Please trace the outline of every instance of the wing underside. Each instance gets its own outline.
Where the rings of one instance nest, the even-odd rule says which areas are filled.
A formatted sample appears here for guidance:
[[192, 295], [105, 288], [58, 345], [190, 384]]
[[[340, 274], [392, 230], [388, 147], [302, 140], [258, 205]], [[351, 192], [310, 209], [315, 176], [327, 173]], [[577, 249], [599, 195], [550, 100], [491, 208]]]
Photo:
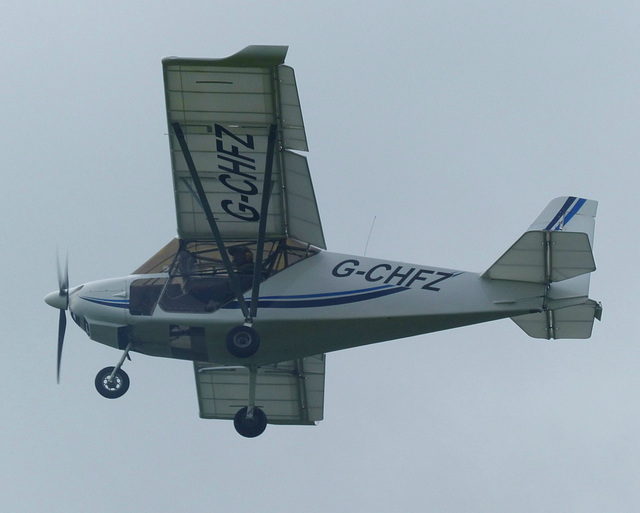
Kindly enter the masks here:
[[[175, 131], [177, 127], [183, 134], [223, 240], [256, 239], [261, 217], [266, 216], [265, 239], [276, 239], [290, 237], [324, 249], [325, 243], [306, 158], [294, 151], [307, 151], [307, 143], [293, 69], [283, 64], [287, 48], [253, 46], [225, 59], [197, 59], [167, 58], [163, 60], [165, 91], [178, 230], [181, 240], [212, 240], [211, 230], [190, 174], [188, 163]], [[268, 199], [268, 209], [263, 210], [265, 192]], [[265, 171], [271, 165], [272, 173]]]
[[[256, 379], [255, 403], [266, 414], [269, 423], [278, 424], [312, 425], [323, 419], [325, 359], [325, 354], [259, 367]], [[227, 366], [209, 362], [194, 362], [194, 368], [200, 413], [200, 418], [215, 419], [233, 419], [236, 412], [246, 404], [249, 385], [249, 369], [238, 366]]]

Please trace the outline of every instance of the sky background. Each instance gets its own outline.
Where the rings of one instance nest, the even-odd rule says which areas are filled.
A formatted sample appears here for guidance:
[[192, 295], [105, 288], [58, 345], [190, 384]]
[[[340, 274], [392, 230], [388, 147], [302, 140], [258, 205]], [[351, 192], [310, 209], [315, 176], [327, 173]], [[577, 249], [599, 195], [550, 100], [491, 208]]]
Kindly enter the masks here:
[[[640, 352], [637, 320], [640, 130], [640, 4], [629, 1], [406, 1], [384, 5], [367, 2], [159, 2], [43, 2], [6, 0], [0, 10], [0, 113], [2, 120], [0, 209], [4, 275], [1, 302], [4, 323], [0, 377], [0, 499], [3, 511], [68, 513], [124, 508], [141, 513], [173, 511], [362, 512], [636, 512], [640, 506]], [[121, 353], [91, 341], [72, 322], [68, 326], [59, 387], [55, 380], [57, 313], [42, 301], [45, 294], [57, 288], [56, 251], [68, 253], [71, 284], [129, 274], [176, 235], [161, 66], [162, 56], [226, 57], [251, 44], [289, 44], [288, 62], [295, 70], [310, 149], [308, 157], [329, 251], [362, 255], [375, 217], [367, 256], [473, 271], [485, 271], [521, 234], [554, 196], [575, 195], [599, 200], [591, 297], [602, 302], [605, 314], [588, 341], [543, 341], [532, 339], [507, 320], [334, 353], [327, 360], [325, 418], [317, 427], [270, 427], [256, 440], [239, 437], [230, 422], [200, 420], [191, 363], [135, 355], [125, 366], [133, 384], [121, 400], [107, 401], [94, 390], [95, 372], [118, 361]]]

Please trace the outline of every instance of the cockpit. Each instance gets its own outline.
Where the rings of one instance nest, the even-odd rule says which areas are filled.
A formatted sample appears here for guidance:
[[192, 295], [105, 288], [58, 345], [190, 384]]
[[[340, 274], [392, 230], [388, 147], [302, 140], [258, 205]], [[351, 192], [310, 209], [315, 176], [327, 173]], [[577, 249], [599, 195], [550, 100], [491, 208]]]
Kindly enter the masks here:
[[[211, 242], [186, 241], [175, 239], [133, 273], [137, 275], [154, 275], [146, 277], [142, 276], [131, 283], [130, 290], [130, 311], [131, 315], [151, 316], [157, 305], [166, 312], [201, 313], [213, 312], [233, 301], [236, 297], [232, 282], [217, 245]], [[261, 282], [302, 260], [317, 254], [320, 250], [292, 239], [282, 239], [273, 241], [265, 241], [262, 255], [257, 255], [257, 241], [234, 241], [229, 243], [226, 248], [232, 264], [235, 281], [244, 293], [252, 288], [254, 280], [255, 260], [261, 258], [261, 276], [257, 279]]]

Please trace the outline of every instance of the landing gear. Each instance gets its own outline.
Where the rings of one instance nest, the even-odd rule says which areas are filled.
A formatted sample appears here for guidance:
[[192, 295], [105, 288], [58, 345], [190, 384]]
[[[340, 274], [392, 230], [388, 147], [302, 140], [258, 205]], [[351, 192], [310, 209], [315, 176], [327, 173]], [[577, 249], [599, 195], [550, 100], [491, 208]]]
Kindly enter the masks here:
[[230, 330], [226, 337], [226, 343], [228, 351], [234, 356], [238, 358], [247, 358], [253, 355], [258, 349], [260, 345], [260, 338], [256, 330], [249, 326], [243, 326], [237, 326]]
[[252, 365], [247, 368], [249, 372], [248, 406], [242, 408], [235, 414], [234, 421], [234, 426], [237, 432], [242, 436], [248, 438], [253, 438], [258, 436], [263, 433], [267, 425], [267, 417], [263, 410], [255, 405], [256, 401], [255, 395], [257, 379], [257, 365]]
[[127, 392], [130, 382], [129, 378], [125, 371], [121, 368], [125, 359], [130, 357], [128, 356], [132, 346], [132, 341], [127, 346], [121, 358], [116, 366], [106, 367], [97, 373], [95, 380], [95, 385], [96, 389], [103, 397], [111, 399], [119, 398]]
[[113, 399], [121, 397], [128, 390], [130, 383], [129, 378], [125, 371], [111, 366], [103, 369], [96, 374], [95, 383], [96, 389], [103, 397]]
[[242, 407], [236, 414], [234, 418], [234, 426], [237, 432], [244, 437], [249, 438], [253, 438], [258, 436], [263, 433], [267, 425], [267, 418], [264, 412], [259, 407], [254, 407], [249, 410], [248, 407]]

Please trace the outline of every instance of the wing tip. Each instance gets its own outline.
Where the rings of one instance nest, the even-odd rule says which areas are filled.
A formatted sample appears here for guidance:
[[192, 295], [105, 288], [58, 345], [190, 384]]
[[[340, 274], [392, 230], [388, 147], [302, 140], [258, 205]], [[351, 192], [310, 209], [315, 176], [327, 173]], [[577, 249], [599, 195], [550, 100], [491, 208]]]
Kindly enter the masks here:
[[284, 63], [286, 55], [288, 51], [288, 46], [282, 45], [251, 45], [230, 56], [221, 58], [186, 58], [174, 56], [167, 56], [162, 59], [163, 67], [179, 65], [201, 64], [209, 64], [217, 66], [242, 67], [267, 67], [276, 66]]

